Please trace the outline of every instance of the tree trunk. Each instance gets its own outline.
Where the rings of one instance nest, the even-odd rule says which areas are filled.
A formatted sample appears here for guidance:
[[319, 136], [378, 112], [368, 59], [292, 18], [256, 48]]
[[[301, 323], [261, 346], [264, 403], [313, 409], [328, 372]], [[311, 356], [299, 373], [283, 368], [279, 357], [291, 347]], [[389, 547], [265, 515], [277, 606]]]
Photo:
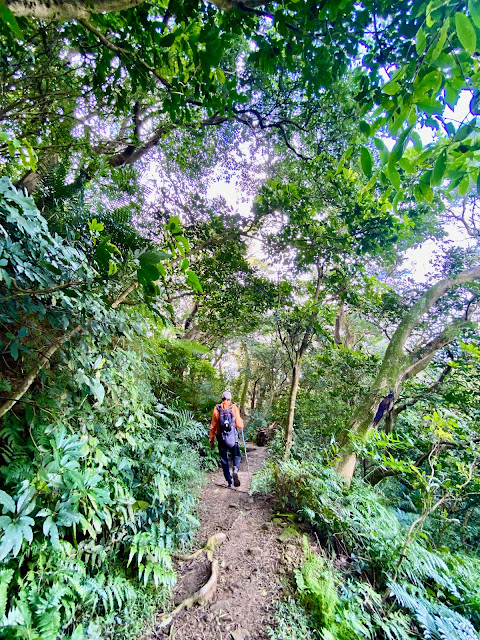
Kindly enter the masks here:
[[341, 331], [341, 325], [342, 317], [344, 313], [343, 306], [343, 304], [341, 304], [338, 311], [335, 321], [334, 337], [334, 341], [337, 346], [339, 346], [342, 344]]
[[258, 382], [260, 381], [260, 379], [256, 379], [258, 380], [255, 380], [253, 389], [252, 393], [251, 402], [251, 409], [253, 410], [255, 409], [256, 399], [256, 394]]
[[369, 393], [357, 409], [349, 426], [340, 437], [340, 449], [335, 469], [349, 482], [353, 476], [356, 463], [356, 456], [351, 440], [352, 435], [361, 440], [367, 439], [373, 427], [373, 419], [381, 401], [392, 389], [396, 396], [402, 382], [423, 370], [431, 361], [436, 351], [453, 340], [461, 327], [469, 323], [468, 317], [454, 321], [445, 327], [443, 331], [415, 354], [406, 355], [404, 349], [408, 339], [420, 320], [444, 294], [454, 286], [478, 279], [480, 275], [480, 265], [462, 272], [451, 278], [447, 278], [434, 285], [422, 295], [400, 322], [388, 346], [377, 377]]
[[38, 162], [35, 171], [31, 170], [27, 171], [23, 177], [15, 183], [16, 189], [25, 189], [29, 195], [36, 191], [45, 177], [49, 172], [60, 160], [60, 156], [55, 153], [44, 153]]
[[292, 378], [290, 390], [289, 402], [285, 432], [285, 459], [289, 456], [293, 443], [294, 431], [294, 421], [296, 401], [298, 391], [301, 368], [301, 363], [299, 360], [293, 368], [292, 373]]
[[245, 349], [245, 364], [244, 377], [241, 395], [240, 404], [240, 412], [242, 417], [245, 418], [246, 411], [246, 407], [248, 396], [248, 390], [250, 379], [250, 359], [248, 349]]
[[38, 0], [6, 0], [6, 5], [16, 17], [31, 17], [36, 19], [49, 21], [54, 20], [60, 21], [88, 19], [91, 14], [115, 12], [126, 10], [141, 4], [144, 0], [95, 0], [92, 2], [87, 2], [80, 0], [56, 0], [53, 2]]
[[[292, 368], [292, 377], [289, 401], [289, 405], [285, 430], [285, 448], [284, 457], [288, 458], [293, 444], [294, 430], [294, 420], [296, 403], [296, 399], [298, 391], [302, 360], [309, 346], [311, 338], [313, 334], [313, 327], [319, 312], [318, 309], [311, 314], [309, 324], [304, 333], [301, 343], [293, 361], [291, 358]], [[316, 265], [317, 273], [317, 278], [315, 292], [313, 301], [316, 305], [319, 300], [323, 275], [323, 270], [320, 263], [320, 259], [317, 259]]]

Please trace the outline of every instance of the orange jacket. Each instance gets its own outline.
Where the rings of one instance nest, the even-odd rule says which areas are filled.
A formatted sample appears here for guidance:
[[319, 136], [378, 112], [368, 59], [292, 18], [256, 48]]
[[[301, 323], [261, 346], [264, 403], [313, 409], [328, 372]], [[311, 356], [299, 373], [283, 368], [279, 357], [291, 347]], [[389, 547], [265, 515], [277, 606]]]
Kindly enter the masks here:
[[[219, 430], [219, 412], [216, 405], [212, 416], [209, 437], [210, 442], [214, 442], [216, 435]], [[241, 418], [239, 410], [236, 404], [233, 404], [232, 408], [235, 419], [235, 425], [237, 429], [243, 429], [244, 425], [243, 419]], [[231, 404], [231, 400], [224, 400], [221, 404], [222, 409], [228, 409]]]

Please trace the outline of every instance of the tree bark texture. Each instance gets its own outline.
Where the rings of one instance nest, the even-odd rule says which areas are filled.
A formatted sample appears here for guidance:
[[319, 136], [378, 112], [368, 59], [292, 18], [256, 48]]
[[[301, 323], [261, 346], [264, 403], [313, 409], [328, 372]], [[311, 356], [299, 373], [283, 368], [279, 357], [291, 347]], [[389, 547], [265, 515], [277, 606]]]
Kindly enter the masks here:
[[301, 363], [299, 360], [293, 368], [292, 373], [287, 419], [285, 429], [285, 458], [287, 458], [293, 445], [294, 431], [294, 423], [296, 400], [298, 392], [301, 369]]
[[260, 380], [260, 378], [258, 378], [254, 383], [251, 399], [251, 404], [250, 406], [251, 410], [254, 410], [256, 405], [257, 395], [257, 386]]
[[246, 412], [246, 407], [248, 396], [248, 390], [250, 379], [250, 360], [249, 353], [247, 348], [245, 348], [245, 367], [243, 376], [244, 376], [242, 389], [240, 403], [240, 413], [244, 419]]
[[382, 399], [393, 389], [396, 396], [403, 381], [416, 375], [428, 365], [438, 350], [449, 343], [458, 335], [458, 331], [469, 323], [468, 317], [456, 320], [445, 327], [439, 335], [415, 353], [406, 355], [405, 348], [407, 341], [420, 320], [442, 296], [455, 286], [476, 280], [480, 277], [480, 266], [476, 266], [435, 284], [422, 295], [400, 322], [388, 346], [378, 374], [370, 391], [356, 410], [349, 426], [340, 437], [340, 449], [335, 469], [349, 482], [353, 476], [356, 463], [356, 456], [350, 440], [352, 434], [361, 439], [366, 439], [373, 428], [373, 418]]
[[[87, 18], [92, 14], [115, 12], [126, 10], [142, 4], [145, 0], [94, 0], [90, 2], [79, 0], [57, 0], [53, 2], [49, 0], [5, 0], [8, 7], [17, 17], [31, 17], [36, 19], [65, 21], [70, 20], [79, 20]], [[265, 2], [226, 0], [212, 0], [212, 4], [223, 10], [229, 10], [235, 8], [245, 11], [254, 12], [256, 7], [262, 6]]]
[[87, 2], [80, 0], [57, 0], [53, 1], [47, 0], [6, 0], [6, 5], [16, 17], [29, 17], [49, 21], [51, 20], [62, 21], [88, 19], [91, 14], [115, 12], [130, 9], [140, 4], [145, 0], [94, 0], [91, 2]]

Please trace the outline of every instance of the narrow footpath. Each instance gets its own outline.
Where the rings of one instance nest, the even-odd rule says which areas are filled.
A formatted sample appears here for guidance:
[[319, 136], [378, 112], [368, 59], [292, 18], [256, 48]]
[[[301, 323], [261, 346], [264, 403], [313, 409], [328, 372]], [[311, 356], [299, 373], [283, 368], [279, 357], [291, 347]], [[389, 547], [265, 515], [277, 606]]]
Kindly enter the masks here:
[[[281, 576], [289, 557], [287, 552], [292, 553], [279, 538], [283, 528], [272, 521], [271, 500], [264, 496], [249, 497], [249, 478], [244, 458], [239, 475], [242, 485], [237, 489], [227, 489], [221, 469], [212, 473], [209, 482], [204, 486], [199, 499], [198, 514], [201, 524], [193, 549], [202, 548], [210, 537], [216, 534], [225, 534], [225, 539], [215, 550], [214, 555], [218, 562], [218, 582], [212, 600], [202, 605], [197, 603], [177, 615], [170, 626], [161, 628], [162, 617], [160, 613], [143, 640], [174, 638], [178, 640], [252, 640], [269, 638], [267, 628], [274, 622], [272, 604], [282, 596]], [[172, 608], [206, 584], [210, 576], [211, 563], [207, 560], [206, 553], [202, 554], [196, 558], [177, 562], [178, 580], [174, 594]], [[248, 444], [247, 453], [252, 474], [261, 467], [267, 456], [267, 449]]]

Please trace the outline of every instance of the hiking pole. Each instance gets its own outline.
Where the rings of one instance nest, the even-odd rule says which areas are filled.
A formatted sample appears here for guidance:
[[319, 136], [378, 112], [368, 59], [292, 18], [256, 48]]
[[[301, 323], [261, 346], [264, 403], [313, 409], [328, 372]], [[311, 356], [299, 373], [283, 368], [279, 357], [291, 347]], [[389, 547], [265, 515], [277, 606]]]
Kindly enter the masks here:
[[247, 468], [249, 476], [250, 483], [251, 485], [251, 476], [248, 459], [248, 455], [247, 452], [245, 439], [244, 434], [244, 429], [241, 429], [242, 434], [243, 444], [245, 452], [245, 457], [247, 465]]

